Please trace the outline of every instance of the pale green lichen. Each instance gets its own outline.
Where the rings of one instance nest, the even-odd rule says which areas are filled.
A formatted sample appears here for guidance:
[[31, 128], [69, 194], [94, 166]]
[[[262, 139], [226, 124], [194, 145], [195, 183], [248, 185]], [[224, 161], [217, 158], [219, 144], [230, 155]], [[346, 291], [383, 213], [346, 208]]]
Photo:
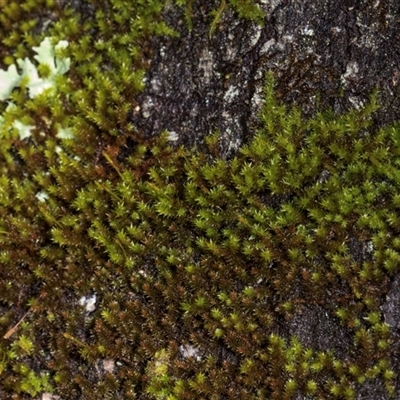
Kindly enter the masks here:
[[[8, 105], [4, 112], [0, 117], [0, 129], [4, 126], [7, 113], [12, 114], [17, 107], [10, 99], [11, 94], [16, 87], [22, 86], [28, 88], [29, 97], [32, 99], [46, 92], [46, 96], [55, 96], [57, 76], [66, 74], [70, 67], [70, 59], [57, 56], [57, 53], [68, 46], [68, 41], [59, 41], [54, 47], [50, 38], [45, 38], [38, 47], [31, 48], [37, 53], [34, 57], [39, 64], [37, 68], [28, 58], [16, 60], [21, 72], [18, 72], [15, 64], [10, 65], [6, 71], [0, 69], [0, 101], [4, 101], [9, 100]], [[34, 126], [18, 119], [13, 121], [12, 126], [18, 133], [19, 138], [23, 140], [31, 136], [31, 132]], [[71, 138], [72, 134], [71, 129], [59, 127], [57, 136], [60, 138]], [[40, 77], [37, 69], [45, 70], [44, 77]]]
[[15, 64], [10, 65], [6, 71], [0, 69], [0, 101], [8, 100], [14, 89], [23, 83], [29, 90], [29, 97], [33, 99], [40, 94], [49, 89], [54, 88], [55, 80], [56, 76], [65, 74], [69, 70], [70, 64], [70, 59], [57, 57], [56, 52], [69, 46], [67, 41], [61, 41], [54, 46], [52, 44], [50, 38], [45, 38], [38, 47], [32, 47], [37, 54], [34, 58], [38, 61], [40, 67], [48, 67], [47, 76], [43, 78], [39, 76], [38, 69], [28, 58], [22, 59], [17, 59], [17, 63], [22, 73], [18, 73]]

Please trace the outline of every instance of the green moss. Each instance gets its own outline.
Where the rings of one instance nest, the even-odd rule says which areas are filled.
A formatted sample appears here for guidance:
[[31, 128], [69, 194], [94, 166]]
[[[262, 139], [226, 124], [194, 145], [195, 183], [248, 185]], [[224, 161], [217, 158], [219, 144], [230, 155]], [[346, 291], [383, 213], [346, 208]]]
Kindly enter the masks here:
[[[272, 74], [267, 74], [261, 130], [229, 161], [219, 157], [218, 134], [207, 138], [207, 152], [169, 145], [167, 133], [149, 140], [143, 139], [126, 118], [140, 89], [148, 55], [148, 38], [156, 34], [176, 35], [162, 20], [163, 2], [128, 2], [111, 1], [84, 22], [73, 9], [58, 10], [63, 18], [50, 29], [54, 41], [66, 39], [71, 43], [64, 55], [71, 58], [71, 71], [55, 80], [56, 93], [46, 93], [31, 100], [24, 85], [10, 95], [15, 107], [3, 107], [0, 154], [0, 262], [0, 301], [7, 313], [0, 320], [5, 336], [1, 341], [0, 370], [4, 383], [1, 396], [22, 392], [33, 396], [52, 389], [63, 398], [155, 398], [292, 398], [297, 392], [315, 398], [355, 398], [358, 385], [379, 377], [392, 394], [396, 377], [390, 364], [390, 329], [382, 320], [380, 305], [389, 278], [398, 272], [399, 152], [399, 124], [376, 130], [371, 119], [378, 106], [375, 94], [365, 108], [337, 116], [328, 110], [306, 120], [299, 109], [288, 109], [275, 99]], [[276, 326], [301, 311], [304, 304], [321, 306], [348, 331], [353, 343], [344, 361], [331, 350], [306, 348], [299, 339], [277, 335]], [[34, 19], [36, 3], [25, 2], [19, 7], [10, 3], [0, 14], [18, 22], [28, 9]], [[30, 49], [19, 50], [20, 29], [10, 24], [5, 41], [17, 50], [7, 60], [29, 55]], [[94, 291], [98, 297], [97, 310], [86, 315], [77, 299]], [[370, 246], [368, 260], [354, 259], [352, 240]], [[253, 18], [251, 2], [229, 2], [242, 17]], [[97, 367], [102, 359], [116, 360], [117, 370], [100, 374]], [[14, 127], [16, 120], [32, 126], [30, 137], [22, 138]], [[196, 356], [183, 356], [182, 346], [188, 343], [199, 351]], [[72, 130], [73, 138], [58, 137], [60, 128]], [[27, 321], [8, 335], [25, 313]], [[37, 46], [40, 38], [33, 35], [30, 41]]]

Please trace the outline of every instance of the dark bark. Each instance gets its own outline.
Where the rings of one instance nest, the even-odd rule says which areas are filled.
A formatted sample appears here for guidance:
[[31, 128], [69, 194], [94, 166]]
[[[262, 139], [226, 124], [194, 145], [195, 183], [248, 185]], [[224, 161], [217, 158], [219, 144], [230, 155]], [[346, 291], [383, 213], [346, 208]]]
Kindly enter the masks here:
[[257, 116], [262, 100], [263, 78], [267, 70], [273, 70], [276, 79], [278, 95], [286, 104], [299, 104], [306, 116], [310, 116], [318, 109], [332, 108], [336, 113], [342, 113], [352, 107], [359, 107], [367, 102], [372, 91], [379, 87], [382, 107], [375, 118], [380, 126], [398, 119], [400, 101], [397, 95], [400, 74], [399, 55], [400, 51], [399, 24], [400, 5], [395, 1], [300, 1], [287, 1], [272, 0], [260, 2], [260, 6], [266, 14], [264, 26], [240, 19], [230, 10], [225, 11], [215, 33], [209, 38], [212, 4], [205, 2], [195, 2], [192, 15], [193, 29], [189, 32], [183, 13], [171, 7], [164, 17], [181, 35], [176, 38], [155, 38], [152, 43], [153, 54], [147, 80], [147, 86], [139, 100], [140, 106], [134, 110], [133, 120], [146, 134], [154, 135], [165, 129], [178, 135], [180, 143], [191, 144], [200, 142], [203, 136], [218, 129], [224, 137], [223, 154], [231, 153], [252, 134], [258, 125]]

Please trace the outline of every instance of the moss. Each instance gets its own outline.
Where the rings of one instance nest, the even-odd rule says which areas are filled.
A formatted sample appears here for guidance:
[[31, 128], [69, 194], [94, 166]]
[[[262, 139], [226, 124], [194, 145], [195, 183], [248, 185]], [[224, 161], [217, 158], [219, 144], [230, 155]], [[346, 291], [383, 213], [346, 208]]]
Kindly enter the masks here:
[[[72, 7], [62, 10], [62, 18], [49, 30], [54, 41], [68, 39], [70, 46], [64, 54], [71, 58], [71, 72], [56, 79], [56, 93], [45, 93], [31, 100], [24, 85], [10, 95], [15, 107], [4, 110], [1, 131], [0, 225], [1, 259], [0, 285], [2, 316], [0, 323], [6, 337], [1, 340], [2, 397], [23, 392], [31, 396], [53, 390], [63, 398], [197, 398], [290, 399], [299, 393], [316, 398], [355, 398], [358, 387], [368, 380], [381, 379], [392, 393], [396, 377], [390, 362], [390, 328], [383, 321], [380, 306], [389, 279], [398, 272], [399, 125], [374, 130], [371, 119], [378, 106], [375, 94], [367, 107], [338, 116], [326, 111], [306, 120], [299, 109], [288, 109], [275, 99], [272, 74], [267, 75], [261, 130], [230, 160], [220, 158], [218, 134], [207, 138], [208, 151], [170, 146], [167, 132], [156, 138], [144, 139], [127, 120], [150, 56], [148, 41], [152, 34], [176, 34], [162, 19], [163, 2], [122, 2], [115, 0], [100, 8], [91, 1], [96, 12], [85, 20]], [[310, 348], [278, 329], [305, 305], [322, 305], [331, 318], [346, 327], [353, 344], [344, 360], [331, 349]], [[28, 9], [34, 21], [39, 9], [27, 1], [20, 8], [10, 3], [0, 16], [11, 15], [16, 22]], [[97, 309], [88, 311], [79, 303], [79, 297], [97, 293]], [[32, 126], [32, 136], [22, 139], [12, 126], [18, 120]], [[19, 27], [8, 26], [10, 48], [17, 47]], [[102, 371], [99, 366], [104, 359], [115, 360], [115, 371]], [[73, 138], [58, 138], [59, 127], [72, 129]], [[354, 243], [363, 243], [369, 250], [355, 256]], [[18, 58], [29, 54], [29, 48], [4, 57]], [[189, 345], [197, 351], [191, 355], [181, 349]], [[27, 43], [40, 44], [39, 36], [34, 35]], [[238, 13], [244, 17], [253, 17], [249, 9]], [[235, 8], [250, 2], [230, 2]]]

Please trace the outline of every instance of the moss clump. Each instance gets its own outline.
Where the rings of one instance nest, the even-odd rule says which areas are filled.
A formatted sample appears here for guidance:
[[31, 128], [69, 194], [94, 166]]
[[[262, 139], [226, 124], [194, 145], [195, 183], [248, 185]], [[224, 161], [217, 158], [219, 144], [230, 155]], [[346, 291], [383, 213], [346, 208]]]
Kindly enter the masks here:
[[[157, 138], [145, 139], [129, 124], [127, 115], [142, 84], [146, 58], [146, 40], [152, 34], [175, 34], [161, 19], [161, 2], [127, 4], [111, 0], [85, 24], [76, 24], [80, 17], [72, 8], [51, 30], [54, 43], [67, 38], [70, 44], [63, 55], [71, 58], [71, 72], [56, 79], [56, 92], [45, 92], [31, 100], [23, 84], [10, 95], [15, 106], [4, 111], [1, 129], [0, 228], [0, 284], [3, 336], [0, 349], [1, 397], [32, 395], [51, 390], [65, 399], [125, 398], [193, 398], [290, 399], [300, 393], [312, 398], [356, 398], [357, 389], [367, 381], [379, 379], [392, 394], [396, 378], [390, 362], [390, 327], [384, 323], [380, 308], [389, 279], [399, 271], [399, 125], [374, 130], [371, 117], [378, 106], [374, 95], [367, 107], [338, 116], [326, 111], [306, 120], [299, 109], [288, 110], [274, 98], [272, 75], [267, 75], [261, 130], [230, 160], [221, 159], [217, 134], [207, 138], [207, 151], [170, 146], [167, 132]], [[311, 348], [282, 329], [306, 306], [319, 306], [347, 332], [349, 344], [345, 358], [334, 348]], [[32, 135], [23, 139], [14, 128], [15, 120], [32, 125]], [[74, 138], [57, 137], [60, 128], [71, 129]], [[96, 306], [85, 307], [85, 299], [94, 293]], [[65, 26], [68, 37], [60, 37]]]

